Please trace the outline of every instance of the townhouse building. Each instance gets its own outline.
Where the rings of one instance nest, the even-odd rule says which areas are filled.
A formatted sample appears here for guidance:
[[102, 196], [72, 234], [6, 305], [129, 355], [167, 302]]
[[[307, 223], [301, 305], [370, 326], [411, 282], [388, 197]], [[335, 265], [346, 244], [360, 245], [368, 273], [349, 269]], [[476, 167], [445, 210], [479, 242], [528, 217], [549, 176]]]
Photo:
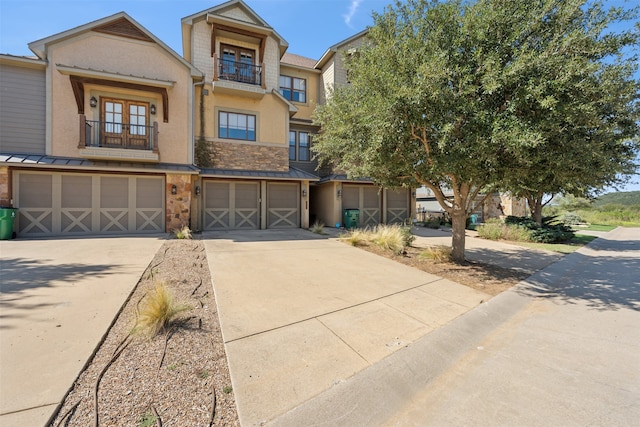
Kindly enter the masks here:
[[[342, 225], [344, 209], [359, 209], [361, 226], [402, 222], [415, 216], [416, 204], [415, 190], [382, 188], [365, 179], [353, 180], [338, 171], [320, 169], [311, 149], [318, 128], [312, 121], [316, 106], [327, 102], [331, 87], [349, 83], [343, 59], [356, 52], [367, 33], [363, 31], [328, 48], [318, 60], [288, 52], [288, 42], [242, 0], [231, 0], [181, 19], [183, 55], [179, 55], [124, 11], [30, 43], [32, 58], [0, 53], [0, 205], [19, 208], [15, 226], [18, 236], [91, 235], [168, 232], [186, 225], [195, 230], [305, 228], [317, 221], [330, 226]], [[499, 196], [503, 207], [513, 202]], [[487, 208], [485, 218], [499, 213]]]

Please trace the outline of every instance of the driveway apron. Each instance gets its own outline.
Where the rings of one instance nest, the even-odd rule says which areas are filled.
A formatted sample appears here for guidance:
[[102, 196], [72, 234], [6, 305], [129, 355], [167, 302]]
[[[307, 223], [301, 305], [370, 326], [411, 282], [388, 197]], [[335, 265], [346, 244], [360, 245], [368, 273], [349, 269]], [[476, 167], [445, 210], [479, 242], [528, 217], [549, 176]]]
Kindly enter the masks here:
[[148, 237], [125, 237], [31, 240], [24, 239], [0, 241], [0, 423], [3, 427], [44, 425], [52, 414], [104, 335], [115, 316], [164, 240], [164, 236]]
[[318, 236], [305, 230], [206, 232], [205, 241], [240, 420], [243, 426], [252, 426], [270, 420], [372, 365], [488, 299], [487, 295], [469, 288], [336, 241]]

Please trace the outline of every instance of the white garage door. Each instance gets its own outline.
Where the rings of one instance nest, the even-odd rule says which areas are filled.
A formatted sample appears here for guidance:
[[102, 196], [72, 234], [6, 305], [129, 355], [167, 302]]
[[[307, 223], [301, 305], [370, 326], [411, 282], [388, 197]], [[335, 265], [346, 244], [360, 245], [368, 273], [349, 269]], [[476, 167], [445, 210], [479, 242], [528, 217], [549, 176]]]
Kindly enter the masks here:
[[204, 230], [236, 229], [259, 229], [259, 184], [254, 182], [204, 181]]
[[381, 200], [378, 187], [373, 186], [353, 185], [343, 184], [342, 199], [342, 209], [359, 209], [359, 227], [372, 227], [378, 225], [381, 221]]
[[300, 228], [299, 193], [299, 183], [267, 183], [268, 201], [267, 211], [268, 219], [268, 228]]
[[409, 219], [409, 212], [410, 196], [409, 190], [403, 189], [396, 190], [387, 190], [386, 195], [386, 220], [388, 224], [399, 223], [403, 223]]
[[99, 234], [153, 233], [164, 232], [164, 177], [125, 176], [119, 175], [92, 175], [84, 174], [19, 171], [14, 174], [14, 192], [18, 209], [18, 236], [84, 235]]

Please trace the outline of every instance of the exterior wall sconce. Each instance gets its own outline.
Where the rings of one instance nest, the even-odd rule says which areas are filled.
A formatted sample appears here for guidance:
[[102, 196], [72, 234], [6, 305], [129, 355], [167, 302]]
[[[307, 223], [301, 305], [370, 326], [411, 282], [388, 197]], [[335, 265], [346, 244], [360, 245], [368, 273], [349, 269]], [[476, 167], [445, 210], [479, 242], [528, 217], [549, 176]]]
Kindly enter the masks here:
[[156, 109], [156, 105], [154, 104], [153, 103], [150, 107], [150, 113], [153, 115], [155, 115], [157, 111]]
[[171, 188], [171, 193], [172, 195], [176, 195], [177, 193], [177, 187], [174, 183]]
[[201, 190], [200, 186], [195, 186], [195, 195], [199, 195], [200, 194]]
[[305, 198], [306, 198], [307, 194], [307, 190], [303, 188], [302, 191], [302, 197]]
[[414, 198], [416, 197], [416, 192], [414, 189], [411, 193], [411, 197]]
[[341, 196], [342, 192], [340, 188], [338, 188], [337, 191], [337, 198], [341, 198]]
[[93, 95], [90, 99], [90, 107], [95, 108], [97, 105], [97, 99]]

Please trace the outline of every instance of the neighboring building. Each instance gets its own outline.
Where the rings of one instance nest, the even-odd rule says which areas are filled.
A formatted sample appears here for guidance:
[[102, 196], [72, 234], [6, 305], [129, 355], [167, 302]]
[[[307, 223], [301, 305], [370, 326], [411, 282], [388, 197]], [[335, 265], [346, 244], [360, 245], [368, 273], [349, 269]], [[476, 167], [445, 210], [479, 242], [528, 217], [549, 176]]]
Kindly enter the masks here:
[[[325, 103], [330, 87], [348, 83], [342, 55], [355, 54], [366, 33], [362, 32], [329, 48], [319, 61], [287, 53], [288, 42], [241, 0], [232, 0], [182, 19], [183, 57], [176, 53], [127, 14], [122, 12], [28, 44], [35, 57], [0, 56], [0, 205], [18, 207], [16, 230], [19, 236], [86, 235], [166, 232], [188, 225], [195, 230], [288, 228], [306, 227], [318, 220], [330, 226], [342, 223], [343, 209], [359, 209], [361, 226], [407, 221], [415, 212], [415, 197], [410, 190], [386, 190], [366, 180], [351, 180], [335, 171], [319, 171], [310, 148], [319, 129], [311, 120], [317, 104]], [[211, 165], [195, 166], [195, 144], [204, 143], [211, 153]]]

